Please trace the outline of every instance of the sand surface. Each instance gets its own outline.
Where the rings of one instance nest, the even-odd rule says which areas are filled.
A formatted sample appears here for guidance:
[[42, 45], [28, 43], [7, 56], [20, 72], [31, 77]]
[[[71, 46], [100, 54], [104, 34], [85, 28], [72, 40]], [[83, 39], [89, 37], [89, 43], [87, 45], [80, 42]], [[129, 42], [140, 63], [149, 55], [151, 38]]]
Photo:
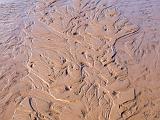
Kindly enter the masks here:
[[160, 43], [160, 0], [18, 0], [0, 0], [0, 120], [160, 120]]

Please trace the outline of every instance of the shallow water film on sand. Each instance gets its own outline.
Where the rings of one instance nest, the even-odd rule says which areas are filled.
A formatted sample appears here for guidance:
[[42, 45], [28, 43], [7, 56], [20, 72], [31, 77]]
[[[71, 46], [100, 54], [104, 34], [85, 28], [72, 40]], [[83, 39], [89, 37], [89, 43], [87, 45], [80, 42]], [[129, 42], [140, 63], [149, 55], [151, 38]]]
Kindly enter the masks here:
[[0, 0], [0, 120], [160, 120], [160, 42], [160, 0], [20, 0], [8, 0], [10, 1]]

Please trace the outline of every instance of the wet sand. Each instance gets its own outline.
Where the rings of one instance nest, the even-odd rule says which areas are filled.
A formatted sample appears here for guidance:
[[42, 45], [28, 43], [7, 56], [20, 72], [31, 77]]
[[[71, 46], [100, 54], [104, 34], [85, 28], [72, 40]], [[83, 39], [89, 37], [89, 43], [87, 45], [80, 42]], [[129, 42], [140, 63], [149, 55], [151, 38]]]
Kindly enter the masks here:
[[160, 120], [160, 63], [160, 59], [159, 55], [160, 51], [160, 16], [159, 12], [160, 8], [160, 0], [120, 0], [51, 0], [23, 0], [21, 1], [9, 2], [0, 4], [0, 120]]

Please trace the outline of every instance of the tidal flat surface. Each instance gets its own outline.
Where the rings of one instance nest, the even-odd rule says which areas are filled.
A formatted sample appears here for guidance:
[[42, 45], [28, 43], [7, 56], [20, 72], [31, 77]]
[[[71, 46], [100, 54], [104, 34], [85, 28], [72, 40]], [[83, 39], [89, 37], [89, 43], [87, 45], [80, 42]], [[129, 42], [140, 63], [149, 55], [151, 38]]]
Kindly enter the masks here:
[[0, 120], [160, 120], [160, 42], [160, 0], [24, 0], [20, 1], [16, 0], [10, 0], [8, 1], [0, 0]]

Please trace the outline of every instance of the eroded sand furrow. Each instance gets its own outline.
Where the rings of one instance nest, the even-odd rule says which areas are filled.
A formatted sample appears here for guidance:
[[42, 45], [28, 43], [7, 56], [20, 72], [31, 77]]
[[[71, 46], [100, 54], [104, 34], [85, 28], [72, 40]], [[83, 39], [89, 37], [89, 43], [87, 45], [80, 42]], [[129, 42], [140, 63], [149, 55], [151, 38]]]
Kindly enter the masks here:
[[[138, 27], [128, 22], [127, 20], [123, 21], [123, 18], [114, 7], [105, 5], [99, 9], [98, 6], [103, 5], [100, 1], [96, 3], [94, 1], [86, 3], [81, 9], [80, 5], [78, 10], [74, 8], [75, 3], [70, 1], [69, 3], [62, 4], [60, 9], [55, 7], [60, 5], [58, 2], [48, 3], [40, 3], [42, 7], [46, 5], [50, 6], [49, 11], [45, 10], [45, 14], [43, 11], [37, 11], [41, 8], [37, 8], [33, 18], [38, 19], [33, 26], [32, 35], [33, 36], [32, 53], [30, 60], [31, 73], [37, 75], [41, 82], [41, 87], [36, 89], [44, 90], [44, 84], [48, 84], [46, 89], [49, 89], [51, 95], [55, 97], [55, 100], [62, 101], [71, 101], [64, 107], [63, 105], [58, 117], [60, 119], [83, 119], [102, 120], [109, 119], [113, 120], [122, 117], [120, 111], [117, 109], [119, 105], [129, 100], [135, 99], [134, 93], [134, 89], [128, 88], [130, 84], [127, 78], [127, 69], [117, 62], [118, 60], [115, 59], [116, 51], [114, 46], [116, 41], [120, 38], [132, 34], [138, 30]], [[49, 119], [45, 113], [39, 113], [43, 116], [34, 116], [38, 119]], [[74, 111], [73, 115], [68, 115], [68, 111]], [[125, 99], [124, 98], [125, 93], [131, 96]], [[89, 14], [93, 14], [93, 17], [88, 18]], [[97, 46], [100, 42], [105, 43], [98, 46]], [[32, 80], [37, 82], [36, 78], [32, 78]], [[39, 16], [44, 14], [43, 19]], [[45, 23], [47, 27], [41, 27], [38, 25], [45, 26]], [[94, 8], [87, 8], [88, 5]], [[45, 36], [49, 36], [46, 38], [41, 38]], [[104, 72], [100, 71], [104, 68]], [[78, 108], [74, 106], [79, 106], [82, 106]], [[122, 92], [127, 89], [127, 92]], [[49, 116], [53, 119], [54, 116]], [[38, 100], [38, 98], [34, 97]]]

